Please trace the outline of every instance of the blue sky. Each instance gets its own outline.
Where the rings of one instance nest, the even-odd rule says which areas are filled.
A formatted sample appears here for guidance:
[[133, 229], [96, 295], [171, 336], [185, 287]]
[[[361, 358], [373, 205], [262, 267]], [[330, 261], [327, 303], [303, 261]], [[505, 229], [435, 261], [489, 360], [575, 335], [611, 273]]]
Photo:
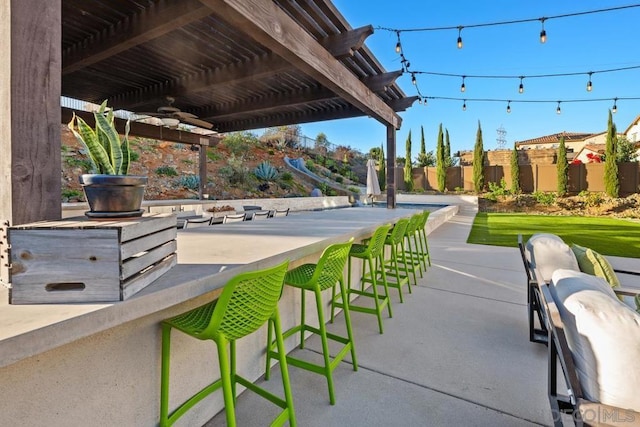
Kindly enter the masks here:
[[[497, 149], [497, 128], [506, 129], [506, 148], [512, 148], [514, 142], [563, 131], [572, 132], [600, 132], [606, 130], [608, 110], [612, 108], [614, 98], [633, 97], [640, 98], [640, 69], [605, 73], [599, 71], [640, 65], [637, 42], [640, 11], [640, 7], [616, 11], [546, 20], [547, 43], [539, 42], [540, 21], [462, 30], [463, 49], [456, 48], [458, 30], [400, 33], [404, 55], [411, 62], [410, 70], [463, 75], [502, 75], [527, 76], [543, 74], [584, 73], [576, 76], [523, 79], [524, 93], [518, 94], [519, 79], [465, 79], [466, 92], [460, 92], [461, 78], [416, 74], [417, 85], [422, 95], [466, 99], [467, 111], [462, 110], [463, 101], [430, 99], [426, 106], [415, 102], [411, 108], [399, 113], [404, 122], [397, 134], [398, 156], [405, 156], [405, 142], [408, 132], [412, 131], [412, 158], [416, 157], [420, 143], [420, 126], [424, 127], [427, 151], [434, 150], [440, 122], [450, 132], [452, 152], [472, 149], [479, 120], [483, 131], [484, 149]], [[399, 29], [468, 25], [553, 16], [635, 4], [622, 1], [574, 1], [564, 0], [529, 2], [508, 0], [439, 2], [420, 0], [395, 1], [371, 0], [364, 2], [349, 0], [334, 0], [334, 4], [354, 28], [369, 25]], [[302, 125], [303, 134], [312, 138], [322, 131], [333, 144], [350, 146], [364, 152], [386, 143], [386, 127], [374, 119], [364, 117], [306, 124]], [[377, 29], [365, 42], [387, 71], [401, 69], [400, 58], [395, 51], [396, 33]], [[618, 100], [614, 122], [622, 132], [640, 112], [640, 100]], [[409, 74], [405, 74], [396, 81], [408, 97], [418, 94]], [[562, 102], [560, 115], [556, 113], [557, 101], [607, 98], [602, 102]], [[589, 71], [596, 71], [592, 76], [593, 91], [586, 91]], [[505, 102], [473, 102], [474, 98], [500, 99]], [[522, 100], [552, 100], [552, 103], [517, 103]], [[507, 100], [511, 100], [511, 114], [506, 112]]]

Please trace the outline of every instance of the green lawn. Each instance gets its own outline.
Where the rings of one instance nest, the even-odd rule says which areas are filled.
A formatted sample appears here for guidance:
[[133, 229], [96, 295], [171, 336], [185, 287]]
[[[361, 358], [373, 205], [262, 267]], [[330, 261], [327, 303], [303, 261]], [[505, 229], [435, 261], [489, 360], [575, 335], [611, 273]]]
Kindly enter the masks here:
[[467, 241], [469, 243], [502, 246], [517, 247], [517, 235], [522, 234], [525, 242], [533, 233], [552, 233], [558, 235], [568, 244], [573, 243], [590, 248], [602, 254], [625, 257], [640, 258], [640, 223], [603, 217], [553, 216], [499, 213], [478, 213]]

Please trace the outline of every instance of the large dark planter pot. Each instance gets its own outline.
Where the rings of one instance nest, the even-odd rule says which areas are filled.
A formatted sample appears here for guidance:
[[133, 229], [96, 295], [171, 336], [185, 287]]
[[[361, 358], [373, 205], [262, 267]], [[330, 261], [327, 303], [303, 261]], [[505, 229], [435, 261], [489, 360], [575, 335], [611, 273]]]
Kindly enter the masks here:
[[117, 218], [141, 216], [144, 211], [141, 208], [145, 188], [148, 178], [144, 176], [118, 175], [85, 174], [80, 176], [80, 179], [86, 198], [89, 204], [90, 210], [84, 214], [89, 217], [102, 218]]

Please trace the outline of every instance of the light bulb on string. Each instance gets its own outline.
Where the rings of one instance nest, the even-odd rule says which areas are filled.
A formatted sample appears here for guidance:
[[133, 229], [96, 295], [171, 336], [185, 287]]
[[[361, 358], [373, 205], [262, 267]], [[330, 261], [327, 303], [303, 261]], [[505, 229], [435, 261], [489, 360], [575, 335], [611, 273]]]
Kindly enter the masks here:
[[395, 49], [396, 53], [400, 53], [402, 50], [402, 48], [400, 38], [400, 31], [396, 31], [397, 37], [397, 41]]
[[465, 80], [466, 76], [462, 76], [462, 83], [460, 89], [461, 92], [465, 92], [466, 88], [465, 84]]
[[540, 42], [544, 44], [546, 42], [547, 38], [546, 30], [544, 28], [544, 23], [547, 18], [543, 17], [538, 19], [541, 21], [542, 28], [540, 34]]
[[460, 49], [463, 47], [463, 43], [461, 35], [461, 32], [464, 27], [463, 26], [459, 26], [458, 29], [459, 31], [457, 41], [457, 48]]
[[617, 101], [618, 97], [614, 98], [614, 103], [612, 109], [612, 113], [617, 113]]
[[520, 78], [520, 82], [518, 91], [521, 95], [524, 91], [524, 89], [523, 82], [524, 76], [521, 76]]
[[588, 73], [589, 77], [588, 82], [586, 88], [587, 91], [590, 92], [592, 91], [592, 84], [591, 77], [593, 73], [594, 72], [590, 72]]
[[561, 101], [556, 101], [558, 102], [556, 112], [557, 114], [561, 114], [561, 109], [560, 105]]
[[415, 75], [415, 74], [413, 71], [411, 74], [411, 80], [413, 85], [417, 85], [417, 81]]
[[511, 102], [509, 99], [508, 104], [506, 110], [507, 113], [510, 113], [511, 111], [510, 102]]
[[467, 106], [466, 105], [466, 98], [463, 102], [462, 110], [465, 111], [466, 111]]

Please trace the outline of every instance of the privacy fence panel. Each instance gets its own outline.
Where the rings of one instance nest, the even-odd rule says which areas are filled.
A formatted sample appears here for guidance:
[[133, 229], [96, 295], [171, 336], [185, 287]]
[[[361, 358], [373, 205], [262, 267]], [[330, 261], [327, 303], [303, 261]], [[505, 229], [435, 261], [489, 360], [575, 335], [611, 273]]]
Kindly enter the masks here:
[[[590, 163], [588, 164], [570, 164], [568, 170], [568, 193], [576, 194], [582, 191], [605, 192], [604, 179], [604, 163]], [[519, 174], [521, 191], [525, 193], [531, 193], [536, 191], [557, 192], [557, 164], [533, 165], [519, 165]], [[640, 192], [640, 163], [636, 162], [618, 163], [618, 172], [620, 184], [620, 195], [624, 196]], [[473, 192], [473, 166], [456, 166], [447, 169], [446, 186], [447, 191], [463, 190]], [[437, 191], [437, 167], [413, 168], [414, 190]], [[507, 188], [511, 189], [511, 166], [503, 165], [484, 166], [485, 190], [490, 182], [500, 184], [501, 180], [505, 180]], [[395, 168], [397, 186], [398, 190], [407, 190], [404, 182], [402, 166]]]

